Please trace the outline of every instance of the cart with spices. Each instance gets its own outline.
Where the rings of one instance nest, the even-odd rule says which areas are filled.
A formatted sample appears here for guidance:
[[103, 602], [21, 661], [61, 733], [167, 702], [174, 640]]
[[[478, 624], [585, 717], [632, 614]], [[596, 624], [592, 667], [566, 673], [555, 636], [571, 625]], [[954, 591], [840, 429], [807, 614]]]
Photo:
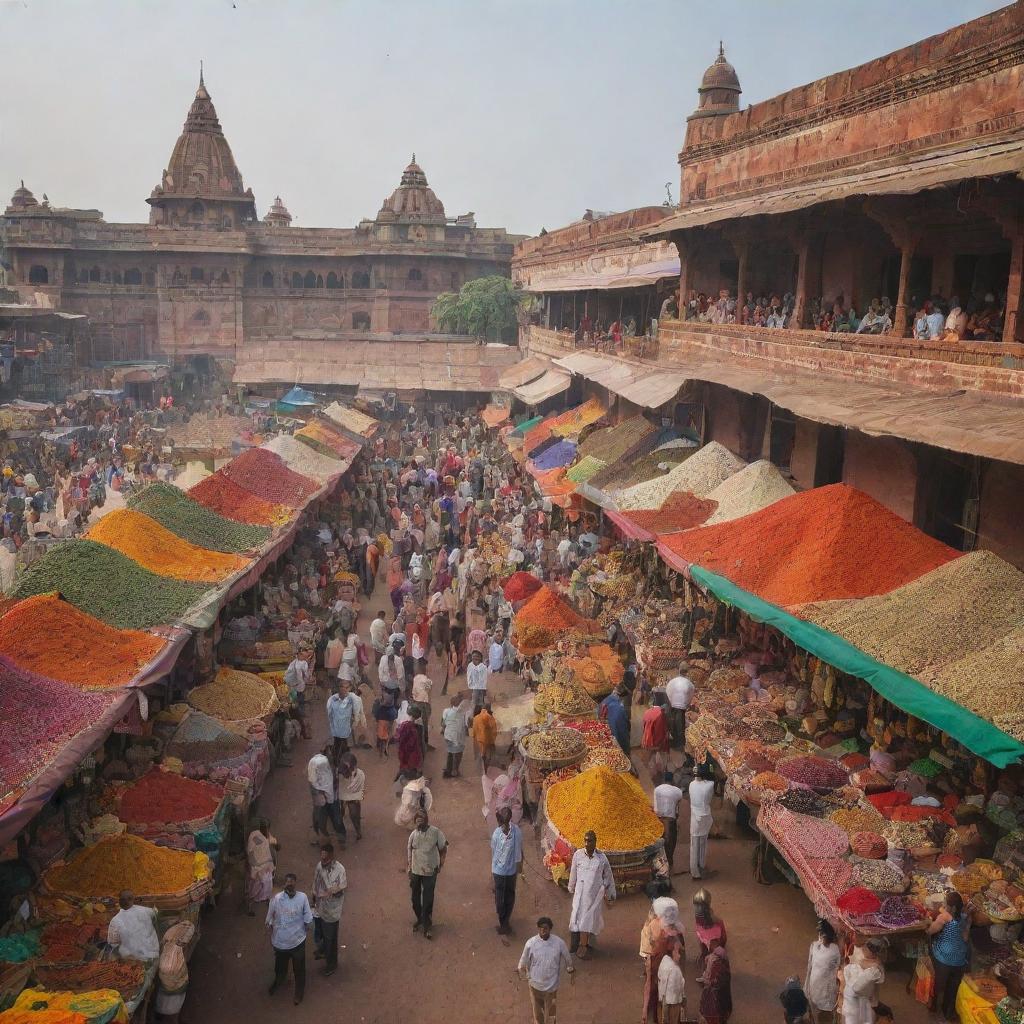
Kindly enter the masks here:
[[523, 800], [536, 821], [536, 811], [540, 805], [543, 785], [547, 777], [554, 772], [571, 768], [577, 770], [587, 753], [587, 746], [581, 734], [561, 726], [550, 728], [538, 728], [526, 733], [518, 742], [518, 751], [526, 767], [523, 773]]
[[668, 865], [664, 854], [663, 825], [652, 809], [648, 798], [634, 776], [603, 765], [598, 765], [545, 787], [541, 838], [545, 864], [553, 881], [563, 886], [568, 884], [573, 854], [583, 847], [586, 831], [595, 831], [598, 847], [608, 858], [618, 893], [626, 893], [641, 890], [655, 878], [668, 875]]

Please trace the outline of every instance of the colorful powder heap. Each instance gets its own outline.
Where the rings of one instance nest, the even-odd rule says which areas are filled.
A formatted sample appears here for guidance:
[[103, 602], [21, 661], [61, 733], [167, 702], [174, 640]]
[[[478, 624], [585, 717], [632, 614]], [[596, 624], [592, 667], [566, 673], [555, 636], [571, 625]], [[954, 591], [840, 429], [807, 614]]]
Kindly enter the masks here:
[[659, 509], [639, 509], [621, 513], [624, 517], [652, 534], [667, 534], [689, 529], [703, 524], [718, 506], [714, 500], [699, 497], [688, 492], [673, 492]]
[[271, 531], [266, 527], [239, 523], [216, 513], [191, 497], [174, 485], [160, 481], [152, 484], [127, 499], [128, 507], [148, 516], [182, 539], [205, 549], [227, 553], [240, 553], [257, 549], [269, 539]]
[[[147, 663], [154, 659], [164, 646], [163, 639], [148, 633], [117, 629], [87, 614], [53, 594], [42, 594], [22, 600], [0, 618], [0, 652], [30, 671], [85, 689], [104, 689], [122, 686], [130, 682]], [[53, 641], [54, 636], [62, 638], [58, 646]]]
[[220, 787], [154, 768], [126, 789], [119, 800], [118, 817], [127, 824], [175, 823], [192, 821], [211, 817], [219, 806], [224, 793]]
[[547, 813], [552, 823], [566, 840], [577, 848], [583, 848], [586, 831], [595, 831], [599, 848], [605, 851], [633, 851], [645, 848], [663, 836], [663, 825], [651, 808], [648, 798], [637, 780], [631, 776], [601, 765], [551, 787], [547, 795]]
[[295, 513], [288, 506], [264, 500], [228, 478], [222, 469], [189, 488], [187, 493], [192, 499], [222, 516], [240, 523], [267, 526], [281, 525], [289, 521]]
[[276, 692], [272, 684], [252, 673], [222, 668], [212, 682], [195, 688], [188, 693], [188, 703], [194, 708], [223, 721], [245, 721], [259, 718], [276, 710], [278, 705]]
[[239, 556], [207, 550], [183, 540], [146, 515], [130, 509], [120, 509], [105, 516], [88, 531], [85, 538], [104, 544], [122, 553], [153, 573], [171, 578], [197, 582], [216, 583], [239, 572], [249, 564], [247, 560]]
[[537, 593], [543, 586], [542, 581], [531, 573], [520, 570], [512, 574], [506, 582], [503, 589], [504, 597], [511, 602], [516, 602], [525, 600]]
[[50, 892], [84, 898], [116, 897], [124, 889], [132, 890], [137, 897], [165, 895], [182, 892], [195, 882], [208, 876], [209, 860], [203, 855], [158, 846], [132, 834], [126, 833], [105, 837], [80, 852], [67, 862], [56, 865], [44, 874], [43, 883]]
[[320, 488], [319, 483], [289, 469], [283, 460], [274, 453], [262, 448], [253, 448], [246, 451], [226, 465], [222, 471], [228, 479], [265, 501], [285, 505], [294, 509], [302, 508]]
[[316, 450], [327, 456], [348, 461], [353, 458], [359, 450], [359, 445], [347, 437], [340, 430], [323, 420], [312, 420], [295, 433], [295, 437]]
[[802, 492], [780, 500], [754, 514], [729, 522], [700, 528], [666, 537], [663, 544], [679, 558], [726, 577], [738, 586], [776, 605], [789, 608], [813, 601], [874, 596], [892, 590], [957, 557], [959, 552], [929, 537], [867, 495], [847, 485], [835, 484]]
[[206, 594], [208, 587], [202, 584], [177, 580], [150, 572], [125, 555], [104, 544], [83, 539], [65, 541], [52, 548], [26, 571], [15, 591], [15, 597], [24, 598], [45, 593], [59, 593], [81, 610], [121, 629], [139, 629], [179, 619]]

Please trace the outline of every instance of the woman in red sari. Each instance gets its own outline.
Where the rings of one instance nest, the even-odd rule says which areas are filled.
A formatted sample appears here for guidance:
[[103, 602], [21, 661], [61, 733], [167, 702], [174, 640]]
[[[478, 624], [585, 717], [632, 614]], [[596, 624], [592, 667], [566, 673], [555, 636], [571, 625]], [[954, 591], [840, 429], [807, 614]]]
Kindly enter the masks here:
[[395, 734], [398, 745], [399, 767], [399, 774], [408, 777], [413, 770], [419, 772], [423, 764], [423, 748], [422, 731], [418, 721], [421, 713], [419, 707], [411, 707], [409, 711], [409, 719], [402, 723]]
[[731, 971], [728, 956], [724, 947], [719, 945], [715, 947], [707, 958], [704, 972], [697, 982], [702, 986], [700, 1002], [700, 1016], [704, 1024], [728, 1024], [732, 1012], [731, 981]]

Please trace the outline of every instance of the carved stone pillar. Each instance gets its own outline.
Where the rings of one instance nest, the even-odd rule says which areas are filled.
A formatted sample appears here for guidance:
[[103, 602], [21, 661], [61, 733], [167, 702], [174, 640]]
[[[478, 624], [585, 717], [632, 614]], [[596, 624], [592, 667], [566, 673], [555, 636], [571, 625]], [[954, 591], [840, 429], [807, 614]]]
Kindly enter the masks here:
[[901, 259], [898, 290], [893, 320], [893, 336], [901, 338], [906, 336], [908, 320], [906, 303], [910, 269], [914, 251], [912, 246], [904, 246], [901, 250]]
[[1006, 311], [1002, 339], [1003, 343], [1011, 343], [1017, 341], [1024, 332], [1024, 316], [1021, 309], [1024, 292], [1022, 285], [1022, 273], [1024, 273], [1024, 227], [1021, 227], [1011, 241], [1011, 253], [1006, 300]]

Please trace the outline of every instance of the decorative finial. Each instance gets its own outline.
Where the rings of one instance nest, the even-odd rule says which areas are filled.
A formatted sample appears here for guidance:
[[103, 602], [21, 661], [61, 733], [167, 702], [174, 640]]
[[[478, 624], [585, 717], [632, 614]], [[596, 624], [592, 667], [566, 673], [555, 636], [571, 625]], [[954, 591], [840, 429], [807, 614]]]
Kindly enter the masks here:
[[724, 47], [723, 42], [724, 41], [720, 40], [719, 53], [719, 58], [724, 60]]
[[25, 188], [24, 181], [24, 179], [21, 179], [20, 182], [20, 186], [23, 190]]
[[200, 79], [199, 84], [200, 88], [205, 88], [204, 77], [203, 61], [201, 58], [200, 63]]
[[411, 161], [414, 165], [416, 162], [416, 156], [414, 151], [412, 154], [412, 161]]

